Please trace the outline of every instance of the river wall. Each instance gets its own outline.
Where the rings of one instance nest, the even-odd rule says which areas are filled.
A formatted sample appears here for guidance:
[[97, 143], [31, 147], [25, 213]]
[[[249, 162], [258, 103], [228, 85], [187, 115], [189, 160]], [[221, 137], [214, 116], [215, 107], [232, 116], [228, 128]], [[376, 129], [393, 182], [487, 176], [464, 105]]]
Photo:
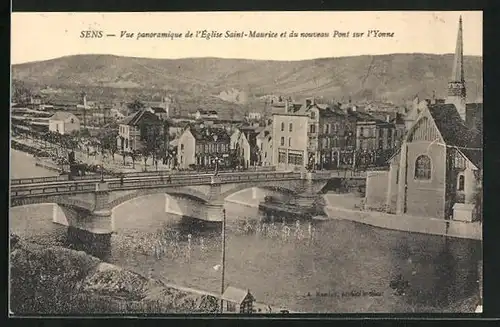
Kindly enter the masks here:
[[361, 198], [358, 199], [351, 196], [332, 194], [328, 194], [324, 196], [326, 206], [324, 211], [329, 218], [348, 220], [383, 228], [408, 232], [415, 232], [420, 233], [478, 240], [482, 240], [482, 225], [476, 221], [472, 223], [434, 218], [420, 217], [405, 215], [400, 215], [390, 214], [383, 212], [360, 210]]

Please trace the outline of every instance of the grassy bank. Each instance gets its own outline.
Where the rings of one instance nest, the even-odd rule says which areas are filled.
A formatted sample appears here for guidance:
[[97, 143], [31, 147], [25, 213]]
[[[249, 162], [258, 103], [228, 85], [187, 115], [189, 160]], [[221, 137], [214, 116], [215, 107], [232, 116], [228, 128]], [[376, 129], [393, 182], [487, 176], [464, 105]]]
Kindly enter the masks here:
[[11, 250], [10, 254], [11, 270], [10, 282], [11, 286], [10, 309], [15, 315], [38, 314], [46, 315], [73, 314], [93, 314], [97, 313], [118, 314], [165, 313], [204, 313], [217, 312], [218, 302], [216, 298], [209, 296], [184, 292], [167, 286], [160, 281], [149, 279], [137, 274], [106, 263], [81, 251], [76, 251], [61, 247], [41, 245], [25, 241], [11, 234]]

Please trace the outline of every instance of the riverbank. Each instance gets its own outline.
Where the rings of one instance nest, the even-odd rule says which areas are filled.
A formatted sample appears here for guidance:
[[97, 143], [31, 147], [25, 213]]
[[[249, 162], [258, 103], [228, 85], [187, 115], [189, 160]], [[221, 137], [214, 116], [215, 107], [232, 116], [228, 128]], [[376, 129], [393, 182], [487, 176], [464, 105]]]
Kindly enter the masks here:
[[[356, 207], [356, 200], [343, 195], [328, 194], [324, 196], [325, 202], [325, 213], [329, 218], [347, 220], [382, 228], [401, 231], [444, 236], [477, 240], [482, 240], [482, 225], [478, 222], [465, 222], [432, 218], [390, 214], [382, 212], [370, 211], [363, 211]], [[345, 205], [346, 201], [350, 205]]]
[[[179, 313], [218, 313], [220, 300], [219, 295], [204, 291], [175, 285], [158, 279], [149, 278], [102, 261], [81, 251], [76, 251], [55, 245], [43, 245], [30, 242], [11, 234], [10, 242], [11, 292], [10, 310], [16, 315], [37, 314], [45, 315], [64, 314], [86, 314], [105, 313], [110, 314]], [[257, 302], [253, 307], [263, 313], [268, 313], [269, 306]], [[273, 313], [280, 313], [280, 308], [271, 308]]]

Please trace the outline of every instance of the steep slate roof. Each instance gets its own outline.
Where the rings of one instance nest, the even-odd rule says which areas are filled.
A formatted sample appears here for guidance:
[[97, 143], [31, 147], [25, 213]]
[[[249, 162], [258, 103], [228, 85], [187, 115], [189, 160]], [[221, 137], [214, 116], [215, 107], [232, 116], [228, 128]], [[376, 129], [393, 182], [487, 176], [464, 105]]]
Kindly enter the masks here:
[[[221, 128], [214, 128], [206, 127], [201, 129], [199, 128], [190, 127], [190, 131], [191, 133], [197, 141], [210, 142], [230, 142], [230, 137], [226, 130]], [[218, 137], [215, 141], [214, 136]]]
[[222, 296], [222, 299], [228, 301], [240, 304], [244, 301], [247, 296], [248, 295], [252, 297], [252, 301], [254, 299], [249, 290], [245, 290], [236, 288], [231, 286], [228, 286]]
[[152, 113], [146, 110], [141, 110], [137, 112], [124, 118], [119, 124], [123, 124], [133, 126], [137, 126], [140, 122], [143, 119], [149, 116], [150, 117], [155, 120], [159, 119]]
[[441, 134], [446, 145], [456, 147], [476, 166], [481, 167], [482, 163], [482, 136], [472, 131], [466, 126], [458, 113], [454, 104], [435, 104], [428, 107], [430, 113], [437, 127]]
[[65, 120], [73, 118], [73, 119], [77, 119], [75, 115], [71, 113], [59, 111], [60, 112], [57, 112], [48, 119], [53, 120], [60, 120], [65, 121]]
[[446, 144], [453, 146], [467, 146], [471, 139], [471, 135], [470, 130], [466, 127], [457, 110], [454, 104], [436, 104], [428, 106], [428, 108], [431, 115]]

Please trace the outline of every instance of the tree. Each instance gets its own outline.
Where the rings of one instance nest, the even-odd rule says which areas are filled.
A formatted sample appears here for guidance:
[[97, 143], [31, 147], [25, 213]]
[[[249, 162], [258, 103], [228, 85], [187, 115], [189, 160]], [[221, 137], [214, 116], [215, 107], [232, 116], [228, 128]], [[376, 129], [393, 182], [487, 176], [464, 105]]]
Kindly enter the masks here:
[[135, 169], [135, 162], [139, 154], [136, 150], [131, 150], [133, 151], [128, 152], [128, 155], [131, 157], [132, 161], [132, 168]]
[[27, 87], [23, 81], [17, 80], [13, 80], [12, 83], [12, 100], [17, 103], [27, 103], [29, 102], [32, 95], [32, 91]]
[[131, 104], [130, 102], [127, 106], [129, 110], [133, 113], [134, 113], [145, 108], [145, 104], [140, 101], [136, 99]]
[[142, 155], [144, 160], [145, 168], [146, 170], [147, 163], [147, 159], [151, 156], [154, 162], [156, 162], [160, 151], [164, 146], [162, 129], [162, 125], [157, 122], [150, 122], [144, 121], [140, 126], [140, 131], [141, 141], [143, 142], [143, 146], [141, 150]]
[[98, 138], [101, 145], [102, 152], [107, 151], [111, 154], [112, 158], [113, 162], [115, 153], [118, 151], [117, 141], [118, 133], [117, 127], [116, 129], [115, 126], [109, 125], [106, 127], [101, 129], [98, 135]]

